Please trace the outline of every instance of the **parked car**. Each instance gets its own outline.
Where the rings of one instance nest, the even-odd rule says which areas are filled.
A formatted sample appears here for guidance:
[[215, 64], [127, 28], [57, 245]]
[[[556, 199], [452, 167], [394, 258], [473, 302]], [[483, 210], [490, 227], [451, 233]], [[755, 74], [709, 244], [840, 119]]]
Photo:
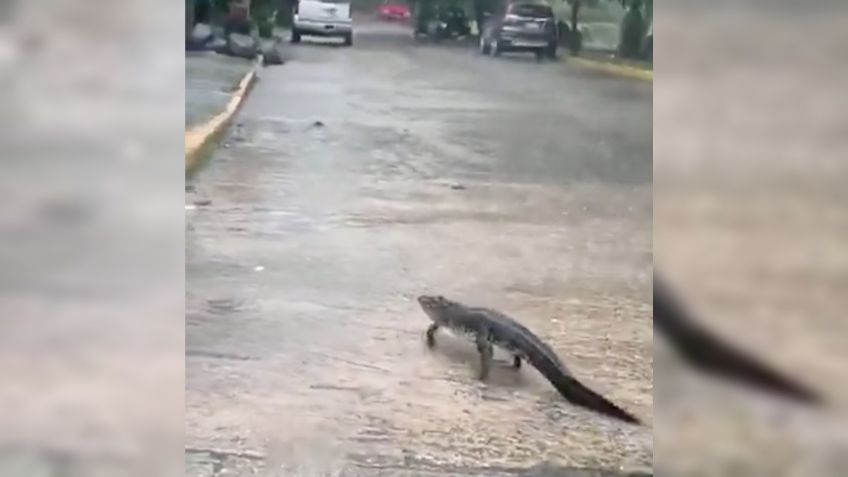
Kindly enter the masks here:
[[407, 21], [411, 16], [410, 8], [407, 4], [398, 2], [391, 0], [385, 0], [383, 4], [378, 7], [378, 17], [387, 21]]
[[550, 6], [543, 4], [521, 1], [508, 4], [505, 10], [489, 17], [480, 36], [480, 53], [497, 56], [504, 52], [519, 51], [533, 51], [540, 60], [546, 57], [555, 58], [558, 44], [558, 37], [556, 21], [554, 14]]
[[341, 37], [346, 45], [353, 45], [353, 24], [349, 0], [299, 0], [295, 8], [291, 39], [292, 43], [299, 43], [302, 36]]
[[414, 36], [425, 35], [436, 41], [447, 38], [463, 37], [469, 35], [471, 31], [469, 20], [464, 9], [455, 5], [444, 5], [436, 4], [429, 8], [425, 8], [419, 11], [415, 21], [414, 30]]

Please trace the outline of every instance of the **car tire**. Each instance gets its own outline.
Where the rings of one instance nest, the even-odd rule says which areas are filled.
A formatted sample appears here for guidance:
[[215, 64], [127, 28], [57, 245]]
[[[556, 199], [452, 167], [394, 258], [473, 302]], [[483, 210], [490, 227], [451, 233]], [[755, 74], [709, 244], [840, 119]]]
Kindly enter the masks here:
[[553, 43], [548, 46], [548, 47], [545, 52], [545, 53], [548, 59], [555, 60], [557, 59], [557, 43]]
[[479, 45], [479, 50], [482, 55], [486, 55], [489, 54], [490, 47], [488, 43], [485, 38], [485, 37], [481, 36], [480, 38]]
[[541, 62], [545, 59], [547, 48], [539, 48], [534, 51], [537, 60]]
[[345, 35], [344, 40], [344, 45], [347, 46], [352, 46], [353, 44], [353, 34], [351, 33], [349, 33]]
[[501, 54], [501, 50], [498, 39], [494, 39], [489, 46], [489, 50], [490, 56], [495, 57], [499, 57]]
[[292, 31], [291, 38], [291, 43], [300, 43], [301, 39], [301, 35], [298, 31], [293, 29]]

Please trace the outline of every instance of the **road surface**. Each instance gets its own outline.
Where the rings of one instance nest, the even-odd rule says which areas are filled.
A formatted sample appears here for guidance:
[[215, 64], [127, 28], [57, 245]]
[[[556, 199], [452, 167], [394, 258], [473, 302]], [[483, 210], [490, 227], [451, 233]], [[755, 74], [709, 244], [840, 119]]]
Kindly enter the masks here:
[[[517, 475], [538, 465], [611, 469], [647, 469], [652, 464], [651, 189], [651, 85], [604, 76], [564, 63], [538, 63], [531, 55], [491, 59], [461, 47], [417, 45], [397, 26], [361, 26], [353, 49], [307, 43], [292, 48], [287, 65], [265, 69], [222, 145], [187, 188], [186, 283], [186, 475], [460, 475]], [[427, 350], [422, 336], [429, 322], [414, 300], [421, 293], [440, 294], [468, 303], [490, 306], [513, 315], [548, 341], [578, 378], [650, 423], [646, 429], [620, 424], [567, 404], [531, 367], [515, 373], [504, 359], [486, 384], [477, 382], [475, 346], [445, 335], [436, 350]]]

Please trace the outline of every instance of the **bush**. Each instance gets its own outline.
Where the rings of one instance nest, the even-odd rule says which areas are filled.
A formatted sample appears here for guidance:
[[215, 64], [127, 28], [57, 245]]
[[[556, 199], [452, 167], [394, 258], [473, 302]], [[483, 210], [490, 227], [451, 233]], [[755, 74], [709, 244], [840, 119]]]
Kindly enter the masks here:
[[287, 27], [292, 26], [293, 22], [293, 11], [287, 8], [283, 8], [278, 11], [275, 19], [278, 26]]
[[258, 33], [261, 38], [271, 38], [273, 35], [273, 23], [266, 19], [264, 19], [257, 22], [257, 27]]
[[275, 2], [267, 0], [253, 0], [253, 5], [251, 11], [252, 18], [257, 28], [258, 35], [263, 38], [269, 38], [273, 36], [273, 31], [275, 19], [277, 12]]

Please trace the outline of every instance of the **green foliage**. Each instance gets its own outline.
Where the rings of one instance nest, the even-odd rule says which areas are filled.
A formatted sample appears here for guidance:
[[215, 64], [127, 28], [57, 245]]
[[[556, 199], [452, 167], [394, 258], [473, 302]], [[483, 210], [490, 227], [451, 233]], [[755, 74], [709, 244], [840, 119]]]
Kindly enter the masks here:
[[202, 21], [220, 24], [224, 23], [229, 13], [229, 0], [187, 0], [187, 4], [192, 3], [194, 7], [194, 15], [201, 15], [201, 11], [204, 18]]
[[257, 32], [261, 38], [271, 38], [273, 35], [273, 22], [266, 19], [257, 20], [256, 25], [257, 23]]
[[277, 8], [275, 2], [271, 0], [252, 0], [250, 9], [251, 17], [258, 21], [263, 20], [271, 20]]
[[653, 0], [549, 0], [547, 1], [560, 5], [554, 9], [560, 21], [568, 25], [568, 29], [564, 39], [573, 53], [578, 53], [581, 48], [581, 38], [573, 32], [583, 31], [582, 24], [586, 22], [601, 23], [619, 22], [619, 43], [617, 47], [619, 54], [629, 57], [638, 57], [645, 43], [645, 36], [652, 22], [653, 6]]
[[619, 54], [625, 58], [638, 58], [645, 33], [646, 27], [645, 23], [641, 10], [641, 0], [631, 0], [626, 14], [622, 21], [620, 42], [619, 45]]
[[250, 9], [251, 17], [256, 26], [257, 31], [260, 37], [265, 38], [271, 38], [273, 34], [274, 23], [276, 22], [277, 8], [278, 2], [274, 0], [252, 0]]
[[229, 12], [229, 0], [200, 0], [202, 1], [206, 1], [210, 3], [213, 11], [217, 14], [222, 16], [226, 16]]
[[292, 9], [286, 6], [278, 10], [275, 19], [277, 25], [285, 27], [290, 27], [293, 23], [293, 13]]

